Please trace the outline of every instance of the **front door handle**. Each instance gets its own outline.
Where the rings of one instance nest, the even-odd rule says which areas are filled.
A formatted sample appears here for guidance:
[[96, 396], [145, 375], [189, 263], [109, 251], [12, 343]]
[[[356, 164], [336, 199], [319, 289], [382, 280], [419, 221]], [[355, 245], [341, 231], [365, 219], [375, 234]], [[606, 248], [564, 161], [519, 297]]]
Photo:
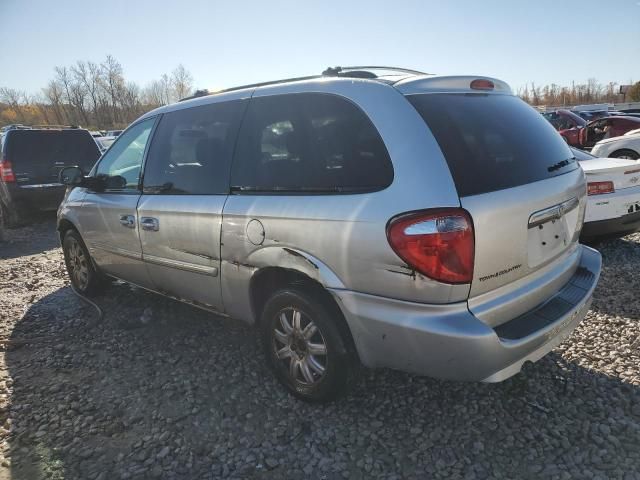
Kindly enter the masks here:
[[120, 220], [121, 226], [122, 225], [128, 228], [135, 228], [135, 216], [131, 215], [120, 215], [119, 222]]
[[148, 231], [158, 231], [159, 229], [159, 223], [158, 219], [151, 217], [141, 217], [140, 220], [140, 224], [143, 230]]

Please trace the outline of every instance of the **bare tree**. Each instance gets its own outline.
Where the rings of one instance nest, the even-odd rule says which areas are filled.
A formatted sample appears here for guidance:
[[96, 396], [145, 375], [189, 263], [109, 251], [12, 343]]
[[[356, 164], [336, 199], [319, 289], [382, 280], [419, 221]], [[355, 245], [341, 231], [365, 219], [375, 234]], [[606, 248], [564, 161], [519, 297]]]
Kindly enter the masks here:
[[133, 82], [128, 82], [124, 87], [122, 94], [122, 107], [125, 119], [127, 123], [132, 121], [139, 116], [141, 112], [140, 89], [138, 85]]
[[52, 108], [56, 119], [56, 123], [61, 124], [67, 123], [63, 99], [63, 90], [59, 83], [52, 79], [47, 86], [43, 90], [43, 94], [48, 101]]
[[171, 84], [173, 88], [174, 98], [177, 101], [190, 95], [193, 87], [193, 77], [185, 68], [181, 63], [173, 71], [171, 77]]
[[104, 86], [109, 98], [111, 113], [111, 120], [114, 125], [119, 121], [118, 111], [118, 93], [121, 91], [124, 84], [123, 71], [121, 64], [110, 55], [107, 55], [106, 60], [101, 64]]
[[143, 92], [143, 99], [144, 103], [155, 108], [163, 105], [163, 88], [161, 82], [156, 79], [148, 84], [145, 88]]
[[17, 116], [18, 121], [22, 123], [26, 121], [24, 112], [22, 107], [25, 93], [19, 90], [11, 88], [3, 87], [0, 90], [0, 99], [4, 102], [8, 104], [15, 112]]
[[97, 125], [102, 123], [100, 116], [101, 95], [103, 83], [102, 80], [102, 71], [99, 65], [90, 61], [78, 61], [76, 65], [70, 68], [75, 78], [76, 82], [79, 82], [85, 91], [88, 97], [93, 118], [93, 124]]
[[71, 87], [72, 81], [70, 73], [66, 67], [55, 67], [54, 70], [56, 74], [56, 78], [54, 81], [59, 84], [62, 92], [62, 100], [67, 104], [67, 121], [70, 123], [78, 123], [78, 114], [74, 107], [72, 100]]

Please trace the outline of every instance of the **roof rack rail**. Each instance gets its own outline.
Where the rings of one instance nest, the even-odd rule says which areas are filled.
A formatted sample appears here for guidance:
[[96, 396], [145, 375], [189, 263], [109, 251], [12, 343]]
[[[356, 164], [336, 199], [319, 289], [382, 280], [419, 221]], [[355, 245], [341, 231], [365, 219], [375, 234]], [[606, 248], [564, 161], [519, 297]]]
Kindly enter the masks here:
[[81, 126], [73, 125], [64, 125], [46, 124], [48, 125], [43, 124], [41, 125], [34, 125], [30, 126], [30, 128], [35, 129], [77, 129], [82, 128]]
[[405, 74], [418, 75], [431, 75], [428, 73], [399, 67], [383, 66], [353, 66], [343, 67], [337, 66], [335, 67], [328, 67], [323, 73], [324, 76], [350, 76], [350, 74], [357, 72], [370, 73], [370, 78], [377, 78], [376, 74], [367, 71], [376, 70], [380, 70], [393, 71]]
[[192, 95], [179, 100], [180, 102], [205, 96], [236, 91], [244, 89], [261, 87], [296, 81], [300, 81], [317, 79], [325, 77], [343, 77], [366, 78], [374, 79], [379, 77], [369, 70], [382, 70], [399, 72], [403, 74], [418, 75], [431, 75], [427, 73], [415, 70], [397, 67], [379, 66], [357, 66], [343, 67], [337, 66], [335, 67], [330, 67], [324, 70], [321, 75], [315, 75], [289, 78], [243, 85], [224, 89], [213, 92], [210, 92], [206, 89], [198, 90]]
[[221, 90], [214, 93], [222, 93], [244, 89], [249, 88], [254, 88], [271, 85], [296, 81], [301, 81], [322, 78], [322, 75], [311, 75], [313, 76], [295, 77], [271, 81], [262, 82], [258, 83], [239, 86]]
[[28, 129], [32, 128], [30, 126], [26, 126], [22, 124], [11, 124], [9, 125], [3, 126], [0, 130], [3, 133], [10, 130], [21, 129]]

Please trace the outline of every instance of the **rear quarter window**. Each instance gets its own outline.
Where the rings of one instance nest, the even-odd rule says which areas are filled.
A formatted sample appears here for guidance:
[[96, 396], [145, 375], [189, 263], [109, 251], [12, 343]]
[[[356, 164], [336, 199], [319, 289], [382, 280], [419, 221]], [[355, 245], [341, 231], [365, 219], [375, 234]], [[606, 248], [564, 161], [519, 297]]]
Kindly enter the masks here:
[[240, 131], [233, 163], [231, 185], [237, 191], [277, 192], [350, 193], [380, 190], [390, 185], [393, 179], [393, 169], [389, 155], [381, 137], [373, 124], [362, 110], [348, 100], [332, 94], [312, 93], [298, 93], [253, 98], [250, 102]]
[[411, 94], [408, 99], [425, 121], [436, 139], [446, 159], [460, 198], [514, 187], [546, 179], [572, 171], [578, 167], [573, 154], [562, 138], [545, 118], [517, 97], [506, 95], [470, 93], [466, 94], [443, 94]]

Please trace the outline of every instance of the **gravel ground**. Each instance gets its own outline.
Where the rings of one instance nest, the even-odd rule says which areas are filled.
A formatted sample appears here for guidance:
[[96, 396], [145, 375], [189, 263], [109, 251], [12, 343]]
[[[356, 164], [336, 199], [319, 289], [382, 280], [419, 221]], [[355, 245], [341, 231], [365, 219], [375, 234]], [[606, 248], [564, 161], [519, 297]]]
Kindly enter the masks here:
[[119, 283], [96, 300], [106, 314], [99, 323], [95, 311], [70, 292], [51, 220], [10, 232], [8, 242], [0, 245], [0, 368], [0, 479], [237, 478], [545, 478], [607, 478], [640, 479], [640, 250], [640, 234], [600, 245], [605, 266], [591, 312], [569, 340], [522, 374], [498, 385], [444, 382], [391, 371], [366, 371], [350, 397], [324, 407], [299, 403], [281, 390], [265, 367], [253, 329]]

